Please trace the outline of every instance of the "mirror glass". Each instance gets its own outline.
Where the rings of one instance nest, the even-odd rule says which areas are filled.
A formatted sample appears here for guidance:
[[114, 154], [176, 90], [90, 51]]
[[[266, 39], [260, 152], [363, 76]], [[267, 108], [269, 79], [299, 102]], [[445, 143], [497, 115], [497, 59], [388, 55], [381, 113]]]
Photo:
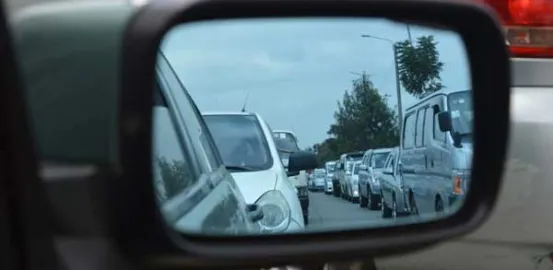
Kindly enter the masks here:
[[[168, 224], [185, 233], [216, 235], [279, 234], [378, 227], [429, 221], [451, 215], [460, 207], [469, 188], [472, 154], [472, 100], [469, 64], [462, 39], [453, 31], [372, 18], [275, 18], [208, 21], [180, 25], [167, 32], [160, 48], [156, 70], [157, 78], [153, 120], [153, 148], [154, 184], [160, 208]], [[440, 131], [438, 113], [448, 111], [452, 130]], [[400, 162], [403, 168], [393, 175], [383, 171], [393, 171]], [[359, 170], [361, 163], [370, 166], [370, 170]], [[395, 159], [387, 158], [393, 150]]]

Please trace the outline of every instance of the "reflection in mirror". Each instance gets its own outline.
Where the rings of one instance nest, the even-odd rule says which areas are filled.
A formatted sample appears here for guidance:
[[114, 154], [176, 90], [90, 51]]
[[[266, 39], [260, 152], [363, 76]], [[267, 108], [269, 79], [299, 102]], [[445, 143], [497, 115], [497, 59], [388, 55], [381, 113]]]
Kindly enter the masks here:
[[396, 23], [382, 19], [318, 18], [281, 18], [198, 22], [175, 27], [164, 37], [157, 64], [156, 100], [154, 106], [154, 184], [160, 207], [168, 223], [181, 232], [217, 235], [300, 233], [312, 231], [378, 227], [417, 222], [423, 222], [453, 214], [469, 191], [472, 154], [472, 100], [468, 61], [462, 39], [452, 31]]

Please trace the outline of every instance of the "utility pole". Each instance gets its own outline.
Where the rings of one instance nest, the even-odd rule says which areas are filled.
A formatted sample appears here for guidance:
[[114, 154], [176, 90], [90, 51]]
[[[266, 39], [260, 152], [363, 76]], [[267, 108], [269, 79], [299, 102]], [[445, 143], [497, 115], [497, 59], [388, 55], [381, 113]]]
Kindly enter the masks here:
[[411, 46], [413, 46], [413, 43], [411, 34], [410, 25], [408, 24], [406, 24], [406, 26], [408, 34], [408, 38], [410, 42]]
[[399, 52], [397, 42], [395, 42], [389, 39], [371, 35], [367, 35], [361, 35], [361, 37], [365, 38], [369, 38], [384, 41], [389, 43], [392, 45], [393, 53], [393, 57], [395, 70], [396, 86], [396, 91], [398, 106], [398, 125], [402, 126], [401, 125], [402, 121], [402, 110], [401, 91], [400, 80], [399, 71], [398, 54]]
[[400, 79], [399, 72], [398, 53], [398, 48], [397, 43], [394, 43], [393, 46], [394, 61], [395, 67], [396, 87], [397, 99], [398, 105], [397, 103], [398, 109], [398, 124], [401, 125], [403, 117], [402, 114], [402, 103], [401, 94]]

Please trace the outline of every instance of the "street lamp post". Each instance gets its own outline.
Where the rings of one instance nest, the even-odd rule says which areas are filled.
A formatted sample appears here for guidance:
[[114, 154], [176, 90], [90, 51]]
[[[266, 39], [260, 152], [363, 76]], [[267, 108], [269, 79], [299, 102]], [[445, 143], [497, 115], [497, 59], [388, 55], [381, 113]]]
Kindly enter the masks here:
[[399, 73], [398, 52], [398, 48], [397, 43], [391, 40], [370, 35], [361, 35], [361, 37], [366, 38], [370, 38], [388, 42], [391, 43], [393, 51], [395, 72], [396, 82], [396, 93], [397, 97], [398, 115], [398, 125], [401, 126], [403, 117], [402, 114], [402, 102], [401, 93], [400, 80]]

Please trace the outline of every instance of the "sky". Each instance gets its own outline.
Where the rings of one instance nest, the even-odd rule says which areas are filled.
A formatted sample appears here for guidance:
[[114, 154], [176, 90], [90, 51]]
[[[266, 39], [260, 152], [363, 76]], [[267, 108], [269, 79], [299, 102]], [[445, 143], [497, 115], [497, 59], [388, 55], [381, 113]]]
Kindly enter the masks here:
[[[361, 18], [310, 18], [282, 19], [258, 19], [200, 22], [179, 26], [171, 30], [163, 39], [162, 50], [201, 111], [240, 111], [247, 97], [247, 111], [259, 113], [273, 130], [280, 129], [292, 130], [298, 138], [301, 149], [328, 139], [327, 131], [334, 120], [334, 113], [345, 90], [351, 90], [353, 80], [359, 77], [359, 73], [366, 72], [380, 93], [390, 95], [388, 106], [394, 108], [397, 103], [396, 86], [392, 44], [386, 41], [360, 37], [365, 34], [399, 42], [408, 39], [407, 25], [381, 19]], [[467, 58], [462, 40], [455, 32], [411, 25], [411, 35], [414, 42], [421, 35], [434, 35], [444, 68], [441, 74], [442, 82], [448, 91], [469, 89], [471, 85]], [[414, 103], [416, 99], [402, 90], [401, 96], [403, 109]]]

